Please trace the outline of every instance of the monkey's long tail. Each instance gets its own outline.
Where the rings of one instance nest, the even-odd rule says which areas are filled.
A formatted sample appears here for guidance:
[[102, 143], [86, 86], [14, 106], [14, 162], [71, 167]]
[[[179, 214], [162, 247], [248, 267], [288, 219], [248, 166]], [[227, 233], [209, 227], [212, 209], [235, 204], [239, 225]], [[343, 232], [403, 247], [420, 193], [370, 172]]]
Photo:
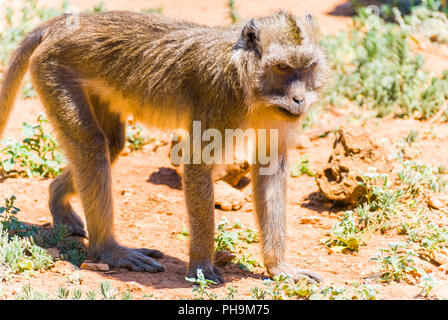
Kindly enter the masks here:
[[22, 42], [13, 54], [3, 80], [2, 87], [0, 93], [0, 138], [3, 132], [10, 113], [23, 78], [28, 68], [29, 60], [32, 54], [42, 41], [43, 35], [48, 26], [42, 26], [33, 30]]

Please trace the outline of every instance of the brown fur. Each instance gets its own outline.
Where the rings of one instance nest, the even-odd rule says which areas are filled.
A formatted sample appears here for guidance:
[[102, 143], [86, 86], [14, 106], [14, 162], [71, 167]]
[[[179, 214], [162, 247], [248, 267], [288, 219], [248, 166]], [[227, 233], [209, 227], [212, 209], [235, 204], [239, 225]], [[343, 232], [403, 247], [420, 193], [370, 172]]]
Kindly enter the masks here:
[[[55, 223], [67, 223], [73, 233], [85, 235], [84, 226], [70, 205], [70, 197], [76, 193], [81, 197], [86, 215], [90, 253], [111, 265], [138, 271], [159, 272], [164, 268], [151, 257], [159, 258], [163, 255], [157, 250], [125, 248], [116, 242], [113, 229], [113, 202], [111, 188], [110, 167], [124, 146], [124, 118], [129, 115], [149, 126], [170, 129], [184, 128], [190, 131], [193, 120], [201, 121], [202, 129], [215, 128], [219, 130], [239, 128], [275, 128], [280, 130], [280, 162], [271, 176], [260, 176], [256, 171], [263, 165], [255, 164], [252, 175], [258, 222], [260, 226], [265, 263], [271, 275], [286, 271], [295, 278], [306, 277], [311, 281], [319, 280], [318, 276], [307, 271], [293, 268], [284, 263], [286, 188], [286, 149], [292, 135], [315, 94], [322, 86], [327, 70], [324, 55], [316, 40], [316, 29], [310, 18], [300, 19], [286, 12], [252, 20], [243, 25], [226, 28], [210, 27], [151, 15], [128, 12], [107, 12], [79, 15], [79, 28], [67, 27], [68, 14], [51, 20], [31, 32], [14, 54], [5, 78], [0, 96], [0, 134], [3, 129], [21, 80], [29, 64], [33, 83], [57, 132], [59, 142], [70, 164], [50, 186], [50, 208]], [[189, 275], [194, 276], [199, 267], [208, 278], [220, 283], [224, 280], [212, 262], [213, 251], [214, 211], [212, 174], [213, 165], [191, 164], [184, 168], [184, 187], [191, 228]]]

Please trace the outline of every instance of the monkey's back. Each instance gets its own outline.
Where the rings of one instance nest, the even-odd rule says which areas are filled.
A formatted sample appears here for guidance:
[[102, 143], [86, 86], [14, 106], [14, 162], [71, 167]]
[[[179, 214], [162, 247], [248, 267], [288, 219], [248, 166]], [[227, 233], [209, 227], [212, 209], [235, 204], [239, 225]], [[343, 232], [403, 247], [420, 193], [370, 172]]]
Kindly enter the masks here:
[[[32, 59], [61, 64], [76, 71], [83, 82], [101, 95], [107, 95], [123, 105], [127, 105], [126, 101], [140, 104], [141, 117], [154, 118], [154, 114], [148, 115], [147, 105], [153, 106], [153, 112], [174, 114], [172, 108], [177, 108], [176, 113], [182, 117], [191, 111], [191, 106], [199, 101], [203, 104], [203, 108], [196, 108], [198, 113], [196, 117], [204, 118], [212, 106], [226, 102], [233, 104], [241, 103], [237, 95], [240, 90], [237, 71], [230, 63], [232, 51], [239, 38], [239, 31], [229, 28], [209, 27], [189, 22], [166, 18], [159, 15], [120, 11], [111, 11], [102, 13], [82, 14], [78, 16], [66, 15], [57, 18], [44, 34], [42, 43], [36, 51]], [[215, 70], [225, 70], [221, 74]]]

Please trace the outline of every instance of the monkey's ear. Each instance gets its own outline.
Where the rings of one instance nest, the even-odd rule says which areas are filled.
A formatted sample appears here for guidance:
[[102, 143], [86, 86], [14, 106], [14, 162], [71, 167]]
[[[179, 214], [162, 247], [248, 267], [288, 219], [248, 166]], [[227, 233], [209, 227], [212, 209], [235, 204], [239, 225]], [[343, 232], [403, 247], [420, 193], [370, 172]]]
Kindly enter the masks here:
[[251, 19], [242, 29], [241, 40], [243, 46], [248, 49], [257, 51], [258, 53], [259, 41], [259, 28], [257, 27], [255, 19]]

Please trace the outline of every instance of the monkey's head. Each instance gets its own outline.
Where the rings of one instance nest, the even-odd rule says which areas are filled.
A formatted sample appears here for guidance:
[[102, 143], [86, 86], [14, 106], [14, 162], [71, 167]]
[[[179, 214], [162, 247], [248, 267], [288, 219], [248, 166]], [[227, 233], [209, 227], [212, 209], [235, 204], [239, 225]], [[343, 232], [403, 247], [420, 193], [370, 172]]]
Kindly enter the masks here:
[[293, 121], [300, 119], [305, 113], [310, 105], [317, 100], [317, 93], [324, 83], [328, 72], [328, 68], [324, 52], [317, 40], [317, 29], [310, 14], [302, 20], [287, 12], [281, 11], [279, 13], [266, 17], [252, 19], [243, 27], [240, 39], [238, 43], [238, 48], [244, 51], [252, 62], [251, 71], [251, 100], [258, 110], [269, 115], [274, 114], [283, 119]]

